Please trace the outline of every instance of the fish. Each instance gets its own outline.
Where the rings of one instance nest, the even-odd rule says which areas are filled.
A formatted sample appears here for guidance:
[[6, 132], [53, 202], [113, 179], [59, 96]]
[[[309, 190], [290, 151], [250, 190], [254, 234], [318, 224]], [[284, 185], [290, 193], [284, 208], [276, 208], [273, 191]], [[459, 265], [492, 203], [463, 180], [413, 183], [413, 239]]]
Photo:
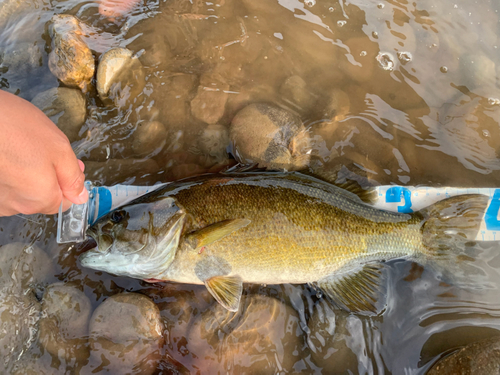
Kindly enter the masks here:
[[172, 182], [117, 209], [100, 218], [86, 233], [96, 241], [96, 247], [80, 255], [79, 260], [82, 266], [118, 275], [150, 281], [168, 281], [193, 284], [204, 284], [215, 299], [229, 311], [238, 311], [244, 283], [263, 284], [307, 284], [345, 310], [369, 315], [380, 313], [384, 298], [385, 261], [402, 258], [433, 266], [439, 272], [469, 280], [474, 259], [466, 254], [467, 246], [475, 238], [488, 203], [488, 197], [480, 194], [461, 195], [443, 200], [412, 214], [391, 212], [378, 209], [367, 203], [374, 192], [346, 183], [340, 186], [297, 172], [249, 172], [208, 174]]

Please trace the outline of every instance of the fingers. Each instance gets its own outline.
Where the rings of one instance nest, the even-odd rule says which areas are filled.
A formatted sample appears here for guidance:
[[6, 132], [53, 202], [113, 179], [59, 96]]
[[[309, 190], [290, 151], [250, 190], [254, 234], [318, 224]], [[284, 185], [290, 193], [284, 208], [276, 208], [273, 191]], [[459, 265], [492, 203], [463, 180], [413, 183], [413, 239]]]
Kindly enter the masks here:
[[73, 203], [78, 204], [84, 204], [88, 199], [88, 192], [84, 185], [85, 177], [83, 170], [84, 167], [82, 162], [76, 159], [76, 158], [71, 150], [71, 157], [60, 158], [57, 163], [54, 165], [59, 185], [64, 197]]

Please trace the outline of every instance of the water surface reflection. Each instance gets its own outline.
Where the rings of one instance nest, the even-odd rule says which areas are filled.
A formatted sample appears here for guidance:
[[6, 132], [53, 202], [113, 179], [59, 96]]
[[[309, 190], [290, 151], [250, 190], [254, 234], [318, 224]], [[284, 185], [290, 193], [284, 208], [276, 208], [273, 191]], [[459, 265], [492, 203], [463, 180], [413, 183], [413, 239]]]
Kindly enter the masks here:
[[[42, 109], [69, 135], [76, 154], [86, 162], [88, 179], [100, 184], [151, 184], [219, 170], [233, 164], [233, 157], [267, 167], [303, 168], [326, 178], [345, 170], [378, 184], [438, 185], [468, 187], [499, 187], [500, 53], [499, 1], [471, 2], [326, 0], [322, 1], [216, 0], [212, 2], [173, 0], [139, 2], [122, 16], [108, 18], [99, 13], [99, 2], [4, 0], [0, 5], [0, 87], [33, 102]], [[496, 242], [473, 245], [483, 276], [473, 281], [474, 289], [441, 282], [433, 271], [405, 261], [388, 262], [387, 306], [382, 316], [364, 317], [340, 311], [305, 286], [245, 286], [242, 310], [236, 314], [224, 312], [203, 287], [174, 284], [151, 284], [81, 268], [76, 259], [89, 245], [56, 245], [54, 217], [0, 218], [1, 295], [1, 351], [7, 373], [243, 373], [424, 373], [440, 356], [469, 343], [498, 336], [500, 307], [498, 295], [500, 259]], [[105, 98], [97, 92], [95, 75], [86, 92], [58, 80], [49, 68], [49, 56], [53, 49], [49, 25], [54, 14], [76, 15], [82, 31], [79, 40], [89, 48], [97, 66], [104, 66], [103, 54], [113, 48], [128, 48], [139, 63], [140, 74], [115, 74], [106, 82], [111, 88]], [[265, 111], [252, 111], [254, 103], [264, 103]], [[292, 129], [288, 117], [303, 122]], [[55, 308], [59, 303], [68, 308], [64, 314]], [[126, 57], [117, 63], [129, 66]], [[234, 117], [241, 126], [235, 131]]]

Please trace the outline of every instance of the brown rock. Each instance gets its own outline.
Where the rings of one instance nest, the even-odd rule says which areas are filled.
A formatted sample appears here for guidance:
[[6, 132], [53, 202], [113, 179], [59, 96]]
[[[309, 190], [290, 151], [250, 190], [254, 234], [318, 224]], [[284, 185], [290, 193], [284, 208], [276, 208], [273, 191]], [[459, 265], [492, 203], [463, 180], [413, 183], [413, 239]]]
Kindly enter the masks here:
[[427, 373], [427, 375], [454, 375], [458, 374], [465, 375], [479, 374], [484, 375], [498, 375], [500, 366], [500, 341], [499, 337], [496, 337], [470, 344], [439, 360]]
[[271, 104], [259, 103], [249, 105], [238, 112], [232, 121], [230, 129], [230, 138], [236, 159], [243, 164], [252, 164], [256, 163], [261, 167], [279, 170], [294, 170], [303, 169], [309, 161], [310, 143], [309, 136], [304, 127], [300, 118], [294, 114]]
[[112, 185], [120, 183], [127, 183], [131, 184], [136, 183], [155, 183], [158, 179], [156, 175], [160, 169], [157, 163], [151, 159], [110, 159], [105, 162], [86, 161], [85, 164], [86, 168], [85, 173], [88, 180], [104, 185]]
[[191, 111], [194, 117], [208, 124], [213, 124], [218, 122], [224, 114], [226, 102], [227, 102], [228, 96], [229, 85], [221, 81], [220, 77], [208, 75], [203, 75], [200, 80], [200, 84], [196, 95], [191, 102]]
[[164, 328], [158, 307], [147, 297], [141, 294], [133, 293], [125, 293], [112, 296], [97, 307], [92, 316], [90, 323], [90, 339], [91, 355], [96, 362], [102, 361], [102, 366], [116, 373], [143, 374], [153, 374], [160, 357], [159, 350], [163, 344], [164, 340], [162, 335]]
[[139, 124], [133, 135], [132, 149], [137, 156], [144, 156], [152, 154], [156, 154], [161, 151], [167, 142], [167, 131], [164, 125], [158, 121], [153, 121], [143, 124]]
[[79, 139], [79, 132], [85, 121], [86, 113], [86, 99], [80, 90], [61, 87], [49, 89], [35, 96], [31, 102], [46, 114], [63, 132], [68, 138], [71, 143]]
[[66, 85], [79, 87], [85, 92], [90, 81], [94, 74], [95, 66], [94, 58], [88, 46], [81, 38], [83, 31], [80, 25], [80, 20], [73, 16], [69, 15], [55, 15], [51, 20], [50, 31], [50, 35], [52, 39], [52, 50], [49, 55], [49, 68], [54, 75]]
[[84, 293], [75, 287], [64, 283], [55, 283], [46, 288], [42, 302], [42, 317], [39, 323], [39, 341], [45, 349], [55, 357], [63, 357], [67, 360], [75, 359], [79, 363], [89, 358], [89, 352], [87, 336], [88, 330], [88, 323], [92, 309], [90, 301]]

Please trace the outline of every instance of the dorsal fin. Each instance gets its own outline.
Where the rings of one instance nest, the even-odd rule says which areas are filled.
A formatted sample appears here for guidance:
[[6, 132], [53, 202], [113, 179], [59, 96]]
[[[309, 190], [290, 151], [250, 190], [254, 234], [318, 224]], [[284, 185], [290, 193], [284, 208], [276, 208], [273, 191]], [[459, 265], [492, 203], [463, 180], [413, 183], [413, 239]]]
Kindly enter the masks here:
[[382, 301], [379, 301], [381, 294], [380, 290], [383, 265], [379, 263], [371, 263], [363, 266], [346, 272], [333, 274], [312, 284], [319, 288], [339, 307], [349, 311], [360, 313], [377, 314]]

